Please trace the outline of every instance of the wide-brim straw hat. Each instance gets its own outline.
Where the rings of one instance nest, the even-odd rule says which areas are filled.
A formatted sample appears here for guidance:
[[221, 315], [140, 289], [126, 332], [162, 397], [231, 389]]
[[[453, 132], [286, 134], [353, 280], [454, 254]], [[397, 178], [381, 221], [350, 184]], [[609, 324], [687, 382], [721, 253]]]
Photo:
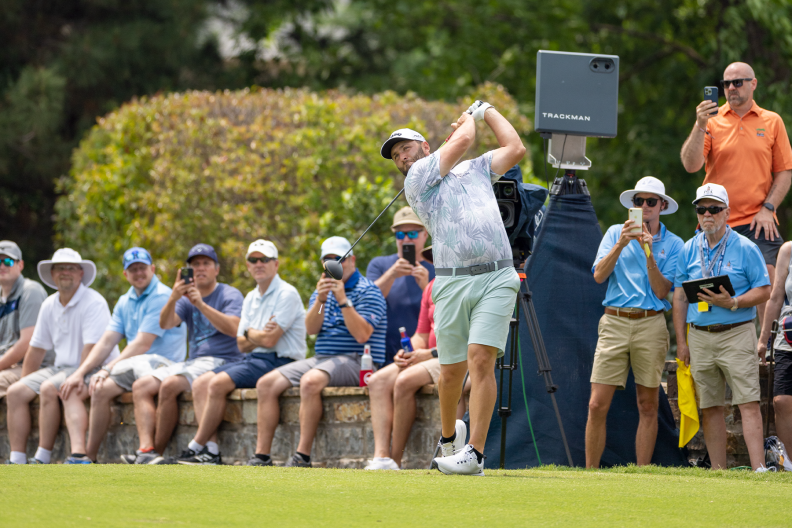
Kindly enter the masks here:
[[624, 191], [620, 196], [620, 202], [627, 209], [635, 207], [633, 201], [634, 196], [639, 193], [649, 193], [657, 195], [668, 202], [668, 208], [660, 212], [660, 215], [666, 215], [674, 213], [678, 210], [678, 206], [677, 202], [665, 193], [665, 186], [660, 180], [652, 176], [646, 176], [636, 183], [635, 189]]
[[52, 266], [55, 264], [77, 264], [81, 266], [84, 272], [82, 280], [82, 284], [88, 288], [96, 278], [96, 265], [91, 260], [83, 260], [78, 252], [69, 248], [61, 248], [56, 251], [51, 260], [44, 260], [39, 262], [37, 266], [38, 274], [41, 281], [46, 285], [56, 290], [58, 289], [53, 280], [52, 275]]

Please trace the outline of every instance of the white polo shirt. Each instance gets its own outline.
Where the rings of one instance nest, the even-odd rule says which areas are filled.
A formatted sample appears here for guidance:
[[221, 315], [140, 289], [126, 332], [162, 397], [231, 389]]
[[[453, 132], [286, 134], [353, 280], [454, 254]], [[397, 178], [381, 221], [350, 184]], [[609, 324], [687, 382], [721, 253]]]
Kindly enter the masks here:
[[[80, 366], [82, 350], [86, 344], [96, 344], [104, 333], [111, 319], [108, 303], [98, 292], [81, 284], [72, 298], [66, 306], [61, 305], [58, 291], [47, 298], [42, 304], [30, 345], [47, 350], [55, 349], [55, 366], [74, 367]], [[104, 363], [111, 361], [119, 355], [119, 350], [116, 345]]]
[[259, 347], [255, 348], [251, 353], [265, 353], [276, 352], [279, 357], [290, 358], [296, 360], [305, 359], [307, 350], [305, 319], [305, 310], [301, 299], [295, 287], [282, 280], [276, 274], [264, 295], [260, 294], [258, 286], [249, 292], [244, 299], [240, 323], [238, 329], [238, 336], [243, 336], [246, 329], [251, 328], [261, 331], [274, 314], [272, 321], [278, 324], [284, 333], [273, 348]]

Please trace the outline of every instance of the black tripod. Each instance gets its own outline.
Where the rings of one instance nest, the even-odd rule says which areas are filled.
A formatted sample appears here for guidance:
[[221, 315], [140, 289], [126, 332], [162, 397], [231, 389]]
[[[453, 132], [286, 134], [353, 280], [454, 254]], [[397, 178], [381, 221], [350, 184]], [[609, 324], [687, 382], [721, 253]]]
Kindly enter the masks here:
[[[544, 377], [546, 389], [550, 396], [560, 430], [562, 440], [570, 468], [574, 466], [555, 396], [558, 386], [553, 383], [550, 364], [545, 347], [532, 299], [532, 294], [524, 275], [520, 272], [520, 288], [517, 294], [517, 302], [514, 316], [510, 322], [509, 337], [511, 345], [509, 351], [509, 364], [506, 363], [506, 355], [498, 359], [496, 366], [500, 371], [498, 414], [501, 418], [501, 433], [500, 468], [504, 469], [505, 465], [506, 445], [507, 421], [512, 412], [512, 381], [513, 371], [518, 367], [517, 362], [520, 355], [519, 341], [519, 327], [521, 310], [528, 328], [531, 340], [538, 364], [538, 374]], [[508, 371], [507, 405], [503, 406], [504, 376], [504, 371]], [[524, 293], [522, 288], [523, 284], [527, 285]]]

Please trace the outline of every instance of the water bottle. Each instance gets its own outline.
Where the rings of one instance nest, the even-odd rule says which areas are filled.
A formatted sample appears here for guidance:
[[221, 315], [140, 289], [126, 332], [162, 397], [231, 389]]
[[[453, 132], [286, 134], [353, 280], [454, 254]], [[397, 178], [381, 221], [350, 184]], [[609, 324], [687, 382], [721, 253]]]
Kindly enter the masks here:
[[402, 349], [406, 352], [413, 352], [414, 350], [412, 346], [410, 337], [406, 333], [406, 327], [400, 327], [399, 330], [401, 338], [400, 341]]
[[368, 384], [373, 371], [373, 362], [370, 350], [370, 345], [366, 344], [364, 347], [364, 352], [361, 358], [360, 369], [360, 387], [366, 387]]

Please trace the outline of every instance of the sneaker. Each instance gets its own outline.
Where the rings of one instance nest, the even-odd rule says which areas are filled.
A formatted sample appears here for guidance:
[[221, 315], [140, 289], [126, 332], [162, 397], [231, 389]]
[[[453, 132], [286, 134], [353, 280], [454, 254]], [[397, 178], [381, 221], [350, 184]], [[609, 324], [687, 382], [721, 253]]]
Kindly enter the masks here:
[[168, 457], [158, 456], [146, 464], [151, 465], [177, 465], [178, 463], [175, 457]]
[[754, 473], [776, 472], [776, 467], [765, 467], [763, 466], [754, 471], [756, 472]]
[[456, 436], [452, 442], [443, 443], [439, 443], [441, 450], [441, 456], [444, 457], [452, 456], [461, 451], [465, 446], [467, 431], [466, 423], [461, 420], [456, 420], [455, 429]]
[[249, 459], [246, 463], [247, 466], [273, 466], [273, 462], [271, 458], [269, 460], [265, 461], [255, 455]]
[[474, 476], [484, 476], [483, 467], [483, 458], [480, 464], [471, 445], [466, 445], [462, 451], [450, 457], [439, 457], [434, 459], [439, 470], [445, 474], [454, 474]]
[[137, 454], [122, 454], [124, 455], [120, 455], [120, 459], [123, 463], [128, 464], [135, 464], [136, 462]]
[[311, 463], [306, 461], [299, 455], [296, 452], [289, 461], [288, 460], [284, 467], [299, 467], [308, 468], [312, 467]]
[[399, 465], [395, 463], [395, 461], [388, 457], [376, 457], [371, 460], [371, 462], [363, 469], [368, 470], [400, 470]]
[[138, 451], [135, 459], [134, 464], [145, 465], [152, 464], [154, 460], [162, 458], [160, 454], [155, 451], [149, 451], [144, 453]]
[[30, 458], [28, 458], [27, 463], [30, 464], [47, 464], [33, 457]]
[[74, 457], [76, 456], [69, 456], [64, 462], [64, 464], [93, 464], [90, 458], [86, 456]]
[[189, 448], [184, 450], [177, 460], [177, 464], [194, 465], [222, 465], [220, 454], [211, 454], [206, 446], [201, 451], [197, 453], [193, 450]]

